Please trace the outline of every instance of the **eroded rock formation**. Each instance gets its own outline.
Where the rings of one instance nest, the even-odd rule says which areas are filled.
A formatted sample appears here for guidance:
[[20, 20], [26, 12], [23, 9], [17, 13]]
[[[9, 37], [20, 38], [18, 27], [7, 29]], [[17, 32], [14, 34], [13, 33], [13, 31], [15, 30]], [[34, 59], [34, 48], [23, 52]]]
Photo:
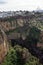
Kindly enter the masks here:
[[0, 64], [4, 59], [4, 58], [7, 53], [9, 48], [8, 47], [8, 43], [7, 38], [5, 33], [2, 29], [0, 25]]

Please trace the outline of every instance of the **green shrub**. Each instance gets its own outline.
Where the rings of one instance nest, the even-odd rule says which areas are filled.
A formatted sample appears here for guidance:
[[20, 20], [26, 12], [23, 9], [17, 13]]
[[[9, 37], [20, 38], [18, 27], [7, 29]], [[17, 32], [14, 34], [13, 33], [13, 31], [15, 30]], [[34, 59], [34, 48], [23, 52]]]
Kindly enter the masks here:
[[39, 59], [38, 59], [30, 54], [28, 50], [29, 49], [23, 48], [20, 46], [16, 45], [16, 46], [13, 47], [15, 48], [11, 48], [8, 53], [3, 63], [1, 64], [4, 65], [43, 65], [39, 63]]

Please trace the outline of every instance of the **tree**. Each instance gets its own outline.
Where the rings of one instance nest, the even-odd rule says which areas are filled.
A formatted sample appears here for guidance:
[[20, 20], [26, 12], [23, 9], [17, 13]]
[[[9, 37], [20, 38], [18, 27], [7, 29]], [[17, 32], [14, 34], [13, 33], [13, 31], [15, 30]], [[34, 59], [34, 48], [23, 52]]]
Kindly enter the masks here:
[[3, 64], [1, 65], [16, 65], [17, 60], [16, 51], [13, 49], [11, 49], [6, 57], [6, 59], [5, 59]]
[[36, 45], [39, 40], [40, 35], [40, 31], [37, 27], [33, 26], [34, 27], [30, 28], [29, 35], [27, 38], [29, 40], [30, 44], [33, 43], [34, 44], [35, 43]]
[[43, 65], [43, 64], [39, 63], [39, 59], [33, 56], [29, 53], [28, 49], [24, 48], [23, 48], [20, 46], [16, 45], [13, 49], [12, 47], [11, 49], [7, 55], [4, 61], [5, 62], [0, 65]]

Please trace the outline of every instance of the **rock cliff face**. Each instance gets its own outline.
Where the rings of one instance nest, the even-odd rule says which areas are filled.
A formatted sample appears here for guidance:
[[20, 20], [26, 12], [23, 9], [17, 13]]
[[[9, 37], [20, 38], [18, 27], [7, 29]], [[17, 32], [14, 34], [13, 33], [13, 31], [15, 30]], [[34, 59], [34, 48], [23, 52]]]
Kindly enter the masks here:
[[[25, 45], [24, 46], [28, 45], [27, 47], [30, 48], [28, 47], [29, 45], [25, 42], [26, 36], [28, 36], [30, 28], [32, 28], [32, 26], [34, 26], [40, 29], [42, 33], [40, 34], [40, 44], [43, 43], [43, 21], [40, 16], [34, 16], [34, 15], [31, 15], [31, 16], [15, 16], [15, 17], [9, 17], [9, 18], [0, 19], [0, 24], [2, 26], [2, 29], [0, 29], [0, 37], [2, 38], [0, 39], [0, 49], [1, 49], [1, 52], [0, 52], [0, 63], [6, 54], [8, 50], [8, 44], [6, 43], [7, 41], [5, 33], [7, 34], [8, 39], [12, 40], [12, 39], [14, 40], [19, 38], [22, 37], [22, 40], [20, 39], [20, 41], [16, 42], [19, 44], [21, 43], [23, 45], [23, 42]], [[34, 50], [34, 48], [33, 47], [30, 49], [32, 53], [35, 53], [37, 51], [37, 49]], [[37, 56], [39, 53], [36, 53]], [[34, 51], [32, 52], [32, 50]], [[4, 29], [2, 30], [2, 29]], [[4, 30], [4, 32], [3, 31]], [[4, 33], [4, 32], [6, 32]], [[42, 18], [43, 18], [43, 17]], [[17, 41], [17, 40], [16, 40]], [[19, 42], [19, 43], [18, 43]], [[39, 43], [39, 42], [38, 42]], [[26, 43], [26, 44], [25, 44]], [[36, 51], [35, 50], [36, 50]], [[40, 55], [41, 56], [41, 55]], [[2, 58], [2, 59], [1, 58]], [[42, 59], [43, 59], [43, 58]]]
[[[29, 17], [25, 16], [27, 17], [17, 16], [16, 17], [12, 17], [3, 19], [0, 19], [0, 24], [5, 32], [9, 32], [10, 34], [9, 35], [14, 35], [12, 34], [16, 35], [15, 34], [17, 35], [15, 38], [18, 36], [20, 37], [21, 33], [23, 33], [22, 36], [24, 35], [25, 37], [24, 31], [30, 28], [29, 27], [30, 25], [31, 27], [30, 22], [31, 17], [27, 16]], [[13, 36], [9, 36], [11, 37]], [[13, 32], [14, 32], [14, 33], [13, 34]]]
[[31, 26], [35, 26], [43, 30], [43, 20], [42, 19], [43, 17], [41, 17], [33, 15], [29, 16], [30, 15], [26, 16], [22, 17], [24, 16], [16, 16], [7, 18], [1, 19], [0, 20], [0, 25], [3, 27], [4, 31], [7, 31], [11, 30], [22, 27], [26, 25]]
[[3, 30], [1, 28], [0, 31], [0, 64], [4, 59], [4, 58], [7, 53], [9, 48], [8, 47], [8, 43], [7, 38]]
[[[24, 16], [21, 16], [17, 15], [19, 16], [14, 16], [7, 18], [0, 19], [0, 25], [1, 25], [3, 29], [6, 33], [8, 37], [8, 39], [16, 39], [22, 37], [23, 39], [27, 38], [25, 37], [28, 36], [30, 28], [33, 26], [34, 26], [40, 29], [42, 33], [41, 32], [41, 36], [43, 33], [43, 19], [42, 21], [43, 16], [38, 14], [34, 14], [36, 15], [32, 15], [28, 16], [30, 15], [26, 16], [28, 15]], [[43, 38], [43, 36], [40, 37], [42, 37]], [[43, 40], [43, 39], [42, 39], [42, 40]]]
[[0, 21], [0, 23], [6, 32], [7, 31], [12, 30], [19, 27], [23, 27], [25, 24], [29, 22], [28, 20], [24, 18], [25, 19], [20, 18], [16, 19], [15, 17], [14, 20], [8, 21], [10, 20], [6, 21], [8, 20], [4, 20]]

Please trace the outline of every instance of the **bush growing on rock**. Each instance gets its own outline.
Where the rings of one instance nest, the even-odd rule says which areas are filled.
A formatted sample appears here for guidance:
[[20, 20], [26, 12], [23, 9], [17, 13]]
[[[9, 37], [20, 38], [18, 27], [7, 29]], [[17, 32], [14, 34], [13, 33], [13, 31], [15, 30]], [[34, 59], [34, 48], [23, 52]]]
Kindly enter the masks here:
[[4, 65], [43, 65], [41, 64], [40, 64], [38, 59], [30, 54], [28, 50], [29, 49], [24, 48], [20, 46], [16, 45], [16, 46], [13, 47], [15, 48], [11, 48], [8, 53], [3, 63], [1, 64]]

